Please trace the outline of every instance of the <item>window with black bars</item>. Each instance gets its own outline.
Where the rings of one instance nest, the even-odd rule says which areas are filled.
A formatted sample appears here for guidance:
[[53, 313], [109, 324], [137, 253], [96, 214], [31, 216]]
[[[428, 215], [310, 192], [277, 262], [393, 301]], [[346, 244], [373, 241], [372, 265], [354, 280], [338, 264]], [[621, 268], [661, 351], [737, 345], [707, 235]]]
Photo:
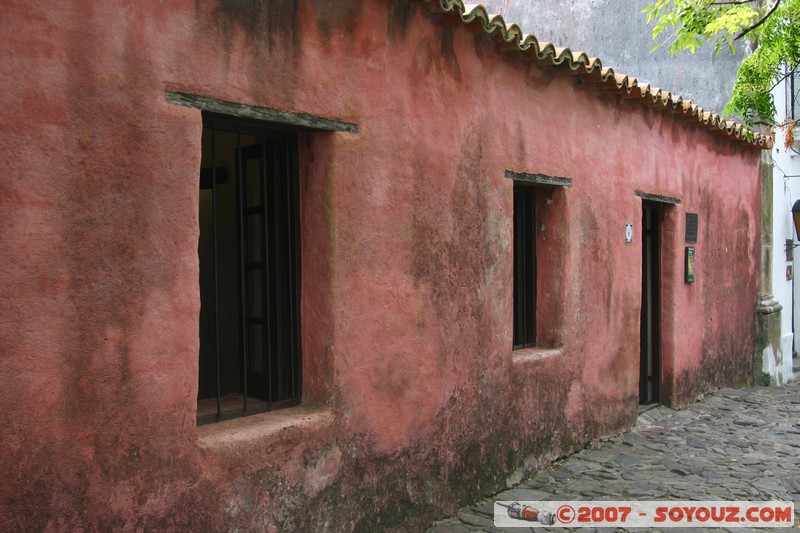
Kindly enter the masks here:
[[794, 120], [800, 119], [800, 73], [796, 67], [793, 71], [788, 71], [787, 73], [785, 86], [786, 90], [786, 108], [787, 118]]
[[514, 292], [513, 349], [518, 349], [534, 347], [536, 342], [536, 245], [535, 222], [535, 187], [515, 182], [514, 190]]
[[299, 204], [296, 134], [272, 129], [261, 124], [204, 113], [199, 203], [200, 234], [199, 245], [201, 313], [197, 424], [232, 418], [298, 404], [301, 393], [301, 362], [299, 332]]

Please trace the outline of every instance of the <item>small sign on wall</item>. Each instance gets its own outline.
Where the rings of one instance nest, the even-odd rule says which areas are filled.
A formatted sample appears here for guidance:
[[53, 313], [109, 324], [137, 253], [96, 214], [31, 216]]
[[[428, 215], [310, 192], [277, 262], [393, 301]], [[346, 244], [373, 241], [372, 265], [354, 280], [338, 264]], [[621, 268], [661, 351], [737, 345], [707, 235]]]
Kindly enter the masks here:
[[632, 243], [633, 241], [633, 224], [626, 224], [625, 233], [625, 243]]
[[685, 247], [685, 283], [695, 283], [695, 247]]

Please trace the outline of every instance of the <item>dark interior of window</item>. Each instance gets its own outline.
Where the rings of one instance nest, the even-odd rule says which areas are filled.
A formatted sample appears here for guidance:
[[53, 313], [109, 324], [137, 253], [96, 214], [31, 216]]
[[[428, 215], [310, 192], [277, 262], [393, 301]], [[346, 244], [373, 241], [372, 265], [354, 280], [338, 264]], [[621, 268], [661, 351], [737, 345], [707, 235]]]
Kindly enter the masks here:
[[514, 187], [514, 311], [513, 338], [513, 349], [518, 349], [534, 347], [536, 343], [536, 242], [535, 219], [535, 187], [515, 182]]
[[197, 419], [199, 424], [295, 405], [300, 399], [299, 282], [297, 134], [278, 131], [260, 125], [204, 114], [199, 203], [200, 233], [199, 246], [201, 308], [198, 403]]

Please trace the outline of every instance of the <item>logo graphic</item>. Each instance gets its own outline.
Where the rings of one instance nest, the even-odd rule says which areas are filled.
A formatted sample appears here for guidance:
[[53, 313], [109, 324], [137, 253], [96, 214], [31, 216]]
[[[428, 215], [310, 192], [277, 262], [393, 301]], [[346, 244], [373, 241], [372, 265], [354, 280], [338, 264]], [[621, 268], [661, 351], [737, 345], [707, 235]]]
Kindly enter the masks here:
[[522, 520], [530, 522], [537, 522], [543, 525], [551, 525], [555, 524], [555, 517], [553, 513], [545, 512], [541, 512], [533, 507], [520, 505], [518, 502], [514, 502], [509, 505], [506, 505], [498, 502], [498, 505], [507, 509], [508, 516], [517, 520]]

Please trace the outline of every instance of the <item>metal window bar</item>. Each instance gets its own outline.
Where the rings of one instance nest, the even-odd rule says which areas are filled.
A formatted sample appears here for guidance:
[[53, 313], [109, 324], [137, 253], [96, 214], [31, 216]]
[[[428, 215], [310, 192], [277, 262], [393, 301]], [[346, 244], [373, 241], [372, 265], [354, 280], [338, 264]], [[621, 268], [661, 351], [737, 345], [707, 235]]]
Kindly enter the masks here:
[[797, 120], [800, 116], [800, 83], [798, 83], [798, 77], [800, 77], [800, 73], [797, 72], [797, 67], [788, 77], [787, 84], [787, 115], [789, 115], [792, 120]]
[[217, 186], [216, 163], [216, 131], [212, 129], [211, 134], [212, 184], [211, 188], [212, 204], [212, 227], [214, 292], [213, 296], [214, 304], [214, 331], [216, 386], [217, 393], [216, 398], [216, 420], [219, 421], [221, 417], [221, 380], [220, 357], [219, 326], [219, 303], [218, 270], [217, 215]]
[[[300, 175], [296, 166], [297, 156], [295, 145], [287, 143], [286, 148], [287, 175], [286, 195], [287, 217], [290, 229], [287, 233], [287, 247], [289, 251], [289, 286], [292, 291], [288, 300], [289, 307], [287, 315], [289, 319], [290, 347], [292, 353], [299, 354], [299, 341], [298, 337], [299, 321], [299, 291], [300, 287], [299, 272], [299, 254], [298, 240], [299, 217], [296, 199], [299, 199], [299, 189], [298, 180], [289, 178]], [[300, 398], [299, 382], [301, 358], [295, 357], [290, 366], [291, 398]]]
[[246, 416], [248, 412], [248, 393], [247, 370], [249, 363], [249, 336], [247, 332], [247, 309], [246, 272], [247, 250], [246, 246], [247, 240], [247, 225], [244, 221], [246, 217], [241, 215], [246, 211], [245, 188], [247, 184], [244, 180], [245, 172], [242, 154], [241, 131], [237, 124], [236, 131], [236, 202], [238, 246], [239, 272], [237, 283], [239, 290], [239, 323], [240, 349], [242, 362], [241, 367], [241, 383], [243, 400], [242, 411], [242, 416]]
[[[274, 168], [270, 176], [267, 171], [271, 164], [275, 164], [274, 157], [270, 158], [267, 149], [267, 142], [262, 140], [261, 147], [261, 200], [262, 212], [261, 221], [262, 241], [263, 245], [261, 258], [265, 265], [262, 271], [262, 296], [263, 300], [262, 311], [265, 325], [262, 329], [262, 341], [267, 353], [265, 364], [266, 368], [265, 385], [267, 404], [267, 409], [271, 411], [273, 398], [272, 389], [272, 364], [273, 356], [271, 332], [272, 328], [271, 297], [271, 271], [270, 266], [272, 254], [271, 245], [272, 239], [269, 231], [274, 228], [275, 224], [269, 224], [268, 215], [269, 200], [267, 190], [273, 186], [272, 180], [276, 179], [277, 175]], [[274, 214], [274, 208], [270, 211]]]

